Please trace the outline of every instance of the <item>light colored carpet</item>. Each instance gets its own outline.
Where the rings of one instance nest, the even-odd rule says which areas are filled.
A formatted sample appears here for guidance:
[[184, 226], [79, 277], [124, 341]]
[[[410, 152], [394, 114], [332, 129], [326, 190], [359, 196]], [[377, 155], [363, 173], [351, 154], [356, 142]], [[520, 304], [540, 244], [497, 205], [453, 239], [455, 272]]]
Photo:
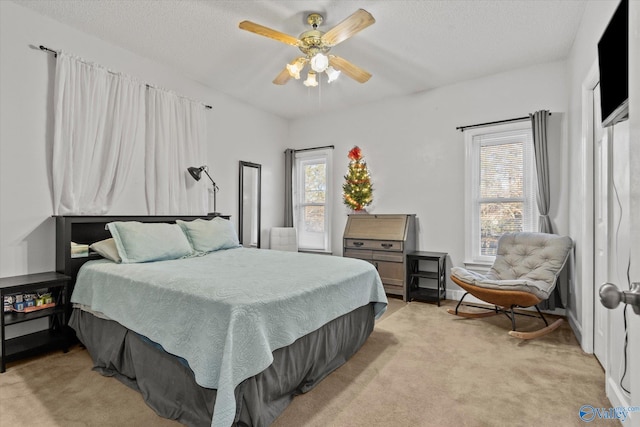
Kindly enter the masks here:
[[[389, 310], [377, 323], [373, 334], [357, 354], [307, 394], [298, 396], [276, 421], [273, 427], [323, 426], [584, 426], [577, 412], [585, 404], [603, 408], [611, 407], [604, 391], [604, 373], [594, 357], [583, 353], [567, 324], [545, 337], [531, 341], [523, 341], [507, 336], [511, 322], [504, 316], [481, 319], [461, 319], [445, 312], [455, 303], [448, 301], [441, 307], [421, 302], [404, 303], [397, 299], [390, 299]], [[91, 371], [92, 364], [87, 352], [78, 346], [66, 354], [56, 352], [41, 357], [9, 364], [8, 371], [0, 375], [0, 426], [174, 426], [179, 424], [161, 418], [145, 405], [140, 394], [112, 379]], [[518, 316], [519, 329], [538, 329], [541, 321]], [[588, 425], [616, 425], [614, 421], [596, 419]]]

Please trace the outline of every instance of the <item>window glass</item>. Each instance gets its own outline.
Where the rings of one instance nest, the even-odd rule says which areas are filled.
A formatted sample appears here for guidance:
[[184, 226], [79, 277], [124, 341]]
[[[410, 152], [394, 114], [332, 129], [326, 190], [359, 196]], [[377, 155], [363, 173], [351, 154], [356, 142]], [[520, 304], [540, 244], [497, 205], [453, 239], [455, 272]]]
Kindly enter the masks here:
[[330, 241], [330, 208], [328, 203], [331, 199], [330, 190], [331, 150], [312, 150], [312, 151], [296, 153], [294, 198], [295, 202], [294, 211], [294, 219], [298, 232], [298, 245], [300, 250], [304, 250], [330, 252], [331, 248]]
[[467, 227], [466, 256], [468, 263], [492, 263], [496, 254], [497, 242], [501, 235], [508, 232], [537, 231], [538, 212], [535, 197], [536, 180], [530, 122], [474, 129], [465, 131], [465, 138], [467, 146], [466, 214]]
[[482, 256], [496, 256], [497, 241], [502, 234], [509, 232], [519, 232], [524, 231], [523, 222], [523, 213], [524, 204], [521, 202], [505, 202], [501, 203], [480, 203], [480, 212], [481, 236], [480, 247]]
[[304, 186], [305, 196], [304, 194], [305, 203], [324, 203], [326, 194], [326, 164], [323, 162], [318, 162], [316, 163], [307, 163], [304, 167]]
[[523, 143], [517, 141], [516, 143], [482, 146], [480, 152], [481, 173], [480, 188], [480, 197], [485, 198], [510, 198], [515, 197], [522, 198], [524, 194], [524, 186]]

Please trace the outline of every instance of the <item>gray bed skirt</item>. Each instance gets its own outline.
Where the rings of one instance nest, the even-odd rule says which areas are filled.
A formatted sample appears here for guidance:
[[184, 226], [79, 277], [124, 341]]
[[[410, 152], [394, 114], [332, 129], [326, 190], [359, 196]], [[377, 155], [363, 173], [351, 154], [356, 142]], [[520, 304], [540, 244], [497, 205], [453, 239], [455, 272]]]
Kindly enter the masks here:
[[[161, 347], [114, 321], [102, 319], [76, 308], [72, 313], [69, 324], [76, 332], [77, 337], [87, 349], [93, 360], [95, 370], [103, 375], [115, 377], [123, 383], [141, 393], [146, 403], [160, 416], [178, 421], [188, 426], [210, 426], [217, 390], [201, 387], [195, 381], [193, 373], [185, 361], [164, 351]], [[235, 388], [236, 412], [234, 426], [268, 426], [282, 413], [296, 395], [309, 391], [324, 378], [347, 361], [364, 343], [371, 333], [375, 323], [373, 305], [369, 304], [337, 318], [286, 347], [274, 351], [272, 364], [262, 372], [244, 381]]]

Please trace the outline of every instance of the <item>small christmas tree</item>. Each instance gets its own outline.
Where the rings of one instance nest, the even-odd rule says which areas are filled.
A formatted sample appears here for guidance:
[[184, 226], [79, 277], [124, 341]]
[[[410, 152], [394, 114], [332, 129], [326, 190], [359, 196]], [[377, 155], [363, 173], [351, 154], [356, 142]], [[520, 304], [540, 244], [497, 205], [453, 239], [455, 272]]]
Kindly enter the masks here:
[[350, 160], [348, 173], [345, 177], [345, 182], [343, 185], [343, 203], [354, 211], [360, 211], [372, 203], [373, 199], [372, 194], [373, 189], [371, 185], [370, 176], [366, 163], [363, 159], [361, 150], [358, 146], [354, 146], [354, 148], [349, 151], [348, 156]]

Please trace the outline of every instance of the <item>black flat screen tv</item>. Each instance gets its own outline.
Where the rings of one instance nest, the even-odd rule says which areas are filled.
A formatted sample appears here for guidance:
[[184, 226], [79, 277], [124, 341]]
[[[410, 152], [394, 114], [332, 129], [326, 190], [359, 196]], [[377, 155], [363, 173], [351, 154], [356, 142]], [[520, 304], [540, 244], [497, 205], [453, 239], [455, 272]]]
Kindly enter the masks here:
[[600, 77], [600, 98], [602, 121], [602, 126], [605, 127], [613, 125], [628, 118], [628, 98], [629, 64], [628, 56], [629, 46], [629, 9], [628, 0], [621, 0], [602, 36], [598, 44], [598, 62]]

